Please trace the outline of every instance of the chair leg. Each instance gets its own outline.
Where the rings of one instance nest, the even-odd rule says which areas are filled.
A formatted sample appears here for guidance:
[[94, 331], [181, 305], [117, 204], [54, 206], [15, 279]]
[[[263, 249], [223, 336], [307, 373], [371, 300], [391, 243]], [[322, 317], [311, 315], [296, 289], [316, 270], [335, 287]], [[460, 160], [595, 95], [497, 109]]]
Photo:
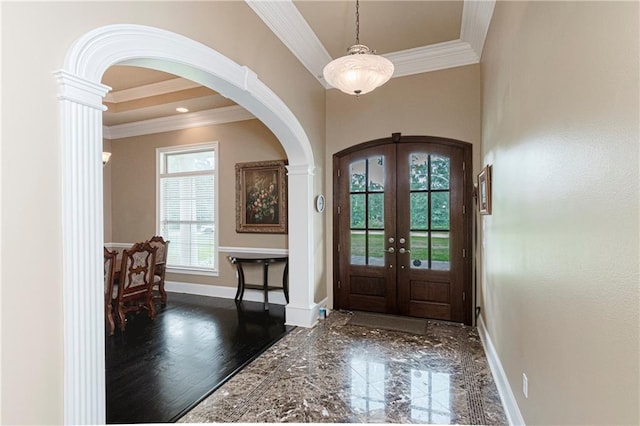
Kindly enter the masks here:
[[146, 301], [146, 305], [148, 310], [148, 314], [151, 319], [155, 319], [155, 307], [153, 301], [153, 294], [152, 289], [150, 289], [147, 294]]
[[163, 271], [160, 279], [159, 286], [159, 290], [161, 298], [161, 306], [166, 306], [167, 300], [167, 294], [164, 287], [165, 282], [165, 278], [164, 269]]
[[108, 322], [109, 332], [109, 336], [110, 336], [114, 335], [115, 329], [115, 323], [113, 314], [113, 310], [111, 306], [106, 307], [106, 317]]
[[126, 323], [126, 316], [122, 305], [118, 303], [118, 308], [117, 308], [120, 327], [121, 331], [124, 332], [125, 331]]

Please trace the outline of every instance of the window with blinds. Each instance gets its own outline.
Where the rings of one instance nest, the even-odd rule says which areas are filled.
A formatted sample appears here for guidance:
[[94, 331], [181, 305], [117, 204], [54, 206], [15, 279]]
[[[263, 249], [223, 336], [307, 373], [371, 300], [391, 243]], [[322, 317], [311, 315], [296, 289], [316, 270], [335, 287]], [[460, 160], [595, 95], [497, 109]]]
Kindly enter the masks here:
[[158, 166], [158, 230], [165, 240], [170, 240], [167, 262], [167, 267], [179, 272], [181, 269], [185, 272], [199, 271], [213, 273], [217, 272], [217, 158], [217, 142], [193, 146], [162, 148], [157, 150]]

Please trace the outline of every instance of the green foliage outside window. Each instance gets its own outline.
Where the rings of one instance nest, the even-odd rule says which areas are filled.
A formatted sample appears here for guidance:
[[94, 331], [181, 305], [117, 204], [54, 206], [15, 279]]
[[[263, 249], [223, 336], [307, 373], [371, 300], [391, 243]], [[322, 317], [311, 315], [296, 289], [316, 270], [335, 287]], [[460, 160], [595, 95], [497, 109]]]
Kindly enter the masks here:
[[[413, 192], [410, 203], [410, 221], [412, 229], [428, 230], [428, 202], [429, 190], [439, 192], [431, 192], [431, 229], [449, 229], [449, 184], [450, 178], [449, 159], [431, 155], [431, 183], [429, 188], [429, 164], [424, 154], [425, 161], [421, 161], [417, 155], [413, 155], [411, 159], [410, 172], [410, 188]], [[350, 189], [352, 193], [351, 200], [351, 228], [360, 229], [366, 228], [367, 176], [363, 173], [351, 173]], [[384, 187], [378, 183], [371, 181], [369, 185], [368, 206], [369, 228], [380, 229], [384, 228], [384, 201], [382, 195], [371, 194], [371, 192], [384, 192]]]

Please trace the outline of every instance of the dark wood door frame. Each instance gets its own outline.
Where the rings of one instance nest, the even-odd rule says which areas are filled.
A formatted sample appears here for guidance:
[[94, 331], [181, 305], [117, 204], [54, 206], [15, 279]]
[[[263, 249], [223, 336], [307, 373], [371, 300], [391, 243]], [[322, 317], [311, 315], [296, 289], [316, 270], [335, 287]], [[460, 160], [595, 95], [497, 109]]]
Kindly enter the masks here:
[[472, 300], [473, 296], [472, 290], [473, 226], [473, 190], [472, 157], [472, 144], [453, 139], [429, 136], [403, 136], [399, 133], [395, 133], [390, 137], [372, 140], [345, 149], [333, 155], [333, 174], [334, 178], [333, 191], [334, 208], [333, 213], [333, 238], [334, 242], [333, 253], [333, 295], [334, 309], [340, 309], [340, 290], [339, 286], [340, 270], [339, 254], [337, 248], [337, 242], [340, 241], [338, 207], [335, 201], [339, 199], [340, 195], [336, 177], [339, 173], [340, 158], [355, 152], [365, 149], [382, 145], [410, 143], [427, 143], [433, 145], [440, 145], [462, 149], [465, 167], [463, 171], [464, 188], [463, 193], [463, 212], [464, 218], [463, 231], [464, 235], [463, 246], [466, 254], [463, 260], [463, 296], [464, 324], [471, 325], [473, 320]]

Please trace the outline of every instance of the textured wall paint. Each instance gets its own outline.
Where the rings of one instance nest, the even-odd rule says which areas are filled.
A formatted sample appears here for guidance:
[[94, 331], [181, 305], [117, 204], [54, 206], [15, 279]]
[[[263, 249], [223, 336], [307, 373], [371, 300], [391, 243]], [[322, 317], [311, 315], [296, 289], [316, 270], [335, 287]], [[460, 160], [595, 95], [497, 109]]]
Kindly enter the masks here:
[[[0, 26], [2, 61], [2, 161], [0, 165], [2, 204], [2, 299], [1, 314], [2, 362], [0, 424], [60, 424], [63, 420], [63, 351], [61, 174], [60, 113], [57, 97], [58, 89], [52, 72], [61, 68], [68, 49], [75, 40], [92, 29], [109, 24], [124, 23], [147, 25], [169, 30], [206, 44], [239, 64], [248, 66], [291, 110], [303, 127], [310, 141], [319, 167], [315, 177], [315, 184], [322, 187], [325, 131], [325, 90], [243, 1], [180, 2], [3, 2]], [[23, 255], [33, 250], [33, 242], [45, 239], [49, 255], [38, 259], [36, 268], [32, 257]], [[316, 236], [321, 235], [322, 223], [314, 223]]]
[[[483, 316], [526, 424], [638, 424], [639, 379], [638, 338], [639, 325], [638, 258], [639, 231], [638, 116], [638, 3], [601, 2], [497, 2], [482, 60], [483, 108], [483, 163], [493, 164], [493, 214], [483, 218], [484, 295]], [[522, 372], [528, 375], [529, 396], [526, 400], [522, 393]]]

